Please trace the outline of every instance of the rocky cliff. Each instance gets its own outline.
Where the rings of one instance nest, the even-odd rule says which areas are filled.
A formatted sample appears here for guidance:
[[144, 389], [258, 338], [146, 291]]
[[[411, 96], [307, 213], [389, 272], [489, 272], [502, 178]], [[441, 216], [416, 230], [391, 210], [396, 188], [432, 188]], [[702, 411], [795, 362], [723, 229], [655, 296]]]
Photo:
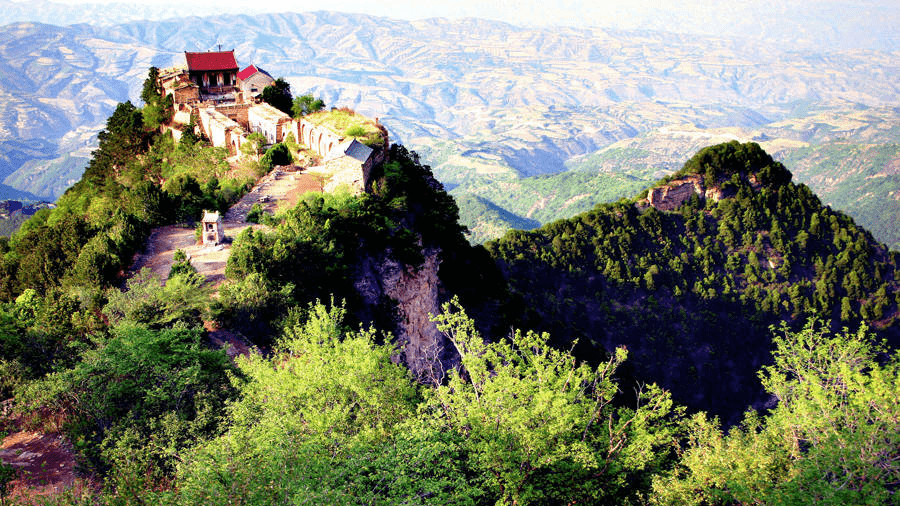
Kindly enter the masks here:
[[453, 362], [452, 355], [446, 348], [446, 339], [429, 317], [440, 312], [439, 252], [434, 249], [424, 249], [425, 260], [418, 268], [400, 263], [387, 255], [365, 258], [358, 267], [354, 286], [363, 299], [366, 311], [380, 314], [371, 314], [371, 320], [387, 320], [393, 324], [394, 339], [401, 351], [399, 357], [410, 369], [417, 378], [425, 382], [440, 382], [444, 371]]
[[[656, 209], [662, 211], [671, 211], [676, 209], [696, 195], [702, 201], [708, 199], [716, 202], [733, 194], [721, 185], [705, 186], [703, 178], [697, 175], [692, 175], [672, 181], [662, 186], [649, 189], [647, 195], [647, 202]], [[758, 188], [755, 176], [751, 175], [748, 179], [753, 188]]]

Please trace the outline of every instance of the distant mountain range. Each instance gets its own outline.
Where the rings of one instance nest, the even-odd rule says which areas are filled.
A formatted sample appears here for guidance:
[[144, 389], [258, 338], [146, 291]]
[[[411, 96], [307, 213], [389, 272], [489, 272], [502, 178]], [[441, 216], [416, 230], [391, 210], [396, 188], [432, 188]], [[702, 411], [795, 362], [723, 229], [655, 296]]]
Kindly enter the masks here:
[[[483, 222], [500, 219], [505, 223], [542, 223], [574, 214], [601, 201], [622, 196], [678, 167], [700, 147], [730, 139], [755, 140], [795, 172], [795, 180], [809, 184], [825, 202], [846, 210], [893, 248], [900, 249], [900, 231], [884, 222], [886, 213], [900, 214], [900, 152], [896, 148], [900, 126], [899, 54], [869, 50], [823, 51], [789, 51], [777, 45], [744, 39], [644, 31], [562, 28], [522, 28], [495, 21], [434, 19], [410, 22], [371, 16], [322, 12], [303, 14], [230, 15], [131, 22], [106, 26], [15, 23], [0, 28], [0, 176], [6, 185], [44, 197], [55, 197], [79, 177], [99, 130], [117, 102], [136, 99], [149, 65], [164, 67], [180, 61], [183, 51], [233, 47], [241, 65], [254, 63], [290, 82], [295, 94], [310, 91], [330, 105], [349, 106], [382, 120], [396, 140], [419, 152], [449, 189], [486, 212], [465, 213], [472, 228], [494, 231], [479, 240], [495, 235], [504, 228], [488, 226]], [[551, 179], [574, 169], [603, 178], [602, 184], [581, 176]], [[610, 180], [623, 182], [617, 194]], [[538, 175], [545, 179], [536, 184], [527, 180]], [[566, 205], [549, 204], [562, 196]]]

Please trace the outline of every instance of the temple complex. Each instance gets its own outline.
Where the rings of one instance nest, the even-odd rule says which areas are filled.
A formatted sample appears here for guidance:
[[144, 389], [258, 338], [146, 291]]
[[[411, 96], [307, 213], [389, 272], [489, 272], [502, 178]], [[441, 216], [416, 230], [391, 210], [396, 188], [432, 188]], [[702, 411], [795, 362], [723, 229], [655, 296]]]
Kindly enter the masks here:
[[234, 54], [234, 50], [227, 51], [185, 52], [185, 65], [160, 70], [159, 80], [165, 94], [172, 97], [175, 110], [173, 125], [169, 128], [176, 138], [180, 138], [182, 129], [193, 120], [196, 127], [213, 145], [227, 149], [229, 156], [238, 156], [252, 133], [262, 133], [268, 145], [281, 142], [290, 134], [325, 162], [319, 169], [332, 176], [325, 186], [326, 192], [344, 184], [357, 193], [364, 192], [373, 166], [384, 161], [388, 140], [383, 127], [383, 145], [371, 147], [320, 124], [316, 125], [302, 118], [296, 119], [260, 100], [263, 90], [276, 82], [271, 75], [253, 63], [241, 71]]

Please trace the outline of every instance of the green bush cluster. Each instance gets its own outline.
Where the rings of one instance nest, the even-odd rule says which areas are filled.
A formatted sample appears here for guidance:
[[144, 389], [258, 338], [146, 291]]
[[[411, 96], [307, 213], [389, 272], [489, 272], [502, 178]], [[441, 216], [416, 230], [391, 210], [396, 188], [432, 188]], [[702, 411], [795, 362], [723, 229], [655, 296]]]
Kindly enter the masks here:
[[26, 288], [45, 293], [57, 287], [87, 289], [107, 286], [118, 281], [153, 227], [170, 223], [194, 222], [205, 209], [225, 210], [245, 193], [252, 182], [225, 178], [228, 166], [224, 149], [210, 147], [202, 143], [174, 142], [171, 136], [160, 134], [155, 126], [145, 123], [146, 110], [162, 104], [152, 68], [142, 95], [147, 104], [139, 109], [129, 102], [119, 104], [98, 136], [99, 146], [94, 152], [82, 178], [59, 199], [56, 209], [39, 211], [8, 240], [0, 243], [0, 300], [12, 300]]

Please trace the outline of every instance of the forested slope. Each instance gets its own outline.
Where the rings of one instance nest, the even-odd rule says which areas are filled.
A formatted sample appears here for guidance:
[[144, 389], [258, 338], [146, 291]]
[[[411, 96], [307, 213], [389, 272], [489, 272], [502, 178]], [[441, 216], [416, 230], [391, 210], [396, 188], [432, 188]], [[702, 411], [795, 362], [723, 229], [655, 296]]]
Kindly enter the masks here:
[[658, 381], [688, 406], [708, 410], [734, 420], [751, 404], [761, 408], [767, 400], [756, 378], [756, 370], [769, 360], [772, 347], [769, 326], [783, 321], [794, 327], [814, 317], [833, 323], [833, 328], [865, 322], [898, 343], [898, 253], [889, 251], [850, 218], [827, 207], [805, 186], [790, 183], [790, 172], [755, 145], [734, 142], [703, 149], [678, 172], [659, 183], [676, 185], [693, 178], [713, 197], [696, 196], [671, 212], [660, 211], [639, 199], [604, 205], [571, 219], [558, 221], [531, 232], [514, 231], [486, 245], [508, 276], [514, 309], [523, 327], [548, 330], [561, 345], [578, 340], [577, 352], [584, 358], [599, 357], [619, 345], [629, 346], [636, 378]]

